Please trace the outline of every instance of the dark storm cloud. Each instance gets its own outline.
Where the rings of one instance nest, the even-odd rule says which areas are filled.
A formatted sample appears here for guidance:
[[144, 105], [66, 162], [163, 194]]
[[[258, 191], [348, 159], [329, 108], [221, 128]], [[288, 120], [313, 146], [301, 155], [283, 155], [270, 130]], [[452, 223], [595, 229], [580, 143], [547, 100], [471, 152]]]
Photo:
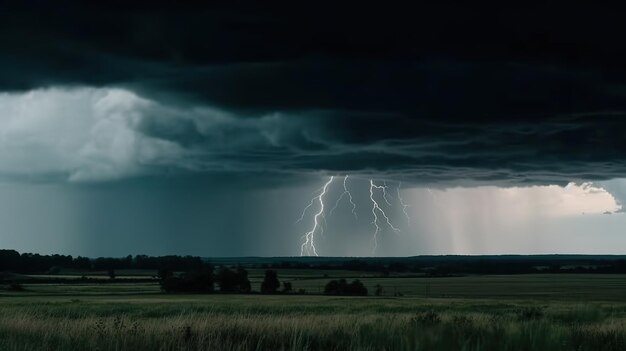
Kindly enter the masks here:
[[[540, 6], [481, 9], [457, 5], [429, 5], [418, 8], [387, 8], [360, 6], [243, 7], [194, 5], [187, 9], [154, 5], [150, 8], [91, 8], [66, 3], [41, 9], [8, 8], [0, 14], [0, 90], [18, 93], [43, 87], [60, 86], [117, 87], [143, 96], [149, 105], [144, 105], [137, 96], [114, 101], [134, 104], [125, 110], [124, 132], [136, 133], [123, 152], [137, 156], [124, 157], [77, 139], [76, 145], [87, 145], [84, 155], [51, 172], [67, 172], [71, 179], [109, 179], [144, 173], [234, 171], [305, 173], [319, 171], [384, 174], [393, 177], [434, 181], [464, 179], [489, 182], [564, 182], [576, 179], [603, 179], [623, 176], [626, 170], [626, 83], [626, 51], [621, 36], [623, 25], [618, 13], [608, 8]], [[9, 174], [13, 165], [23, 165], [17, 160], [2, 169]], [[107, 176], [93, 176], [105, 167]]]

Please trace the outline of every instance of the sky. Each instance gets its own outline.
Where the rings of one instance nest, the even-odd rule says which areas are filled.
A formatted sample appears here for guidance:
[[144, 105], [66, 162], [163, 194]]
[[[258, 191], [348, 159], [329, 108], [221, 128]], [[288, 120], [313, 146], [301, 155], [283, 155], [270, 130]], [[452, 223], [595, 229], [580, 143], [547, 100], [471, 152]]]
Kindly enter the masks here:
[[203, 256], [406, 256], [426, 254], [502, 254], [567, 253], [626, 254], [626, 216], [622, 207], [626, 197], [626, 84], [623, 22], [616, 12], [602, 6], [514, 5], [484, 9], [467, 4], [439, 3], [410, 7], [344, 3], [328, 7], [325, 3], [242, 5], [188, 3], [184, 7], [157, 1], [144, 5], [102, 7], [64, 1], [47, 4], [8, 5], [0, 2], [0, 248], [31, 252], [97, 256], [188, 254]]

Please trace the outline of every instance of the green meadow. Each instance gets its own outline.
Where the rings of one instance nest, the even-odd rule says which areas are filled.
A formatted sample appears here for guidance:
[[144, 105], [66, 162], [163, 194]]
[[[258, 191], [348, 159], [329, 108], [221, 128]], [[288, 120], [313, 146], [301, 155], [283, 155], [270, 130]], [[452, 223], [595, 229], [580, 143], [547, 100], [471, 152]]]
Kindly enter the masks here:
[[[0, 295], [0, 350], [7, 350], [626, 350], [626, 275], [550, 274], [475, 276], [428, 278], [423, 276], [395, 275], [385, 277], [359, 272], [341, 271], [279, 270], [279, 279], [291, 282], [295, 290], [304, 289], [304, 294], [276, 295], [249, 294], [245, 295], [213, 294], [207, 295], [163, 294], [155, 281], [127, 283], [123, 281], [102, 283], [96, 279], [87, 283], [23, 284], [24, 291], [3, 291]], [[368, 297], [334, 297], [317, 294], [328, 280], [340, 277], [361, 279], [371, 292]], [[262, 270], [250, 269], [253, 290], [259, 290]], [[383, 286], [382, 296], [372, 296], [376, 285]], [[70, 282], [75, 276], [64, 275]], [[143, 272], [147, 278], [154, 272]]]

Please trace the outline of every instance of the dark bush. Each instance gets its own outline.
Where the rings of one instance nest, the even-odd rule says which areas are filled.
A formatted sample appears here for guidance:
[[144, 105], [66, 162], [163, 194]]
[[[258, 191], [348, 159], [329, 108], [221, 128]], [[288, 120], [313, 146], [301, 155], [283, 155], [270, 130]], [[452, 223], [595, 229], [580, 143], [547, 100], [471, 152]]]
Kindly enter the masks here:
[[214, 279], [212, 270], [203, 270], [205, 271], [198, 272], [186, 273], [180, 276], [169, 275], [162, 279], [160, 284], [163, 291], [170, 293], [173, 292], [209, 293], [214, 292]]
[[220, 291], [225, 292], [230, 292], [249, 293], [251, 289], [250, 283], [248, 277], [248, 272], [244, 269], [242, 267], [238, 267], [237, 271], [232, 271], [226, 267], [222, 267], [218, 272], [216, 277], [216, 281], [220, 286]]
[[261, 285], [261, 292], [265, 294], [275, 294], [280, 286], [280, 283], [277, 277], [277, 272], [274, 270], [266, 270], [264, 280]]
[[165, 269], [159, 269], [157, 273], [157, 277], [162, 280], [173, 276], [173, 272], [171, 270]]
[[361, 296], [365, 296], [368, 292], [366, 287], [358, 280], [354, 280], [353, 282], [349, 283], [344, 279], [338, 280], [332, 280], [325, 286], [324, 293], [328, 295], [338, 295]]

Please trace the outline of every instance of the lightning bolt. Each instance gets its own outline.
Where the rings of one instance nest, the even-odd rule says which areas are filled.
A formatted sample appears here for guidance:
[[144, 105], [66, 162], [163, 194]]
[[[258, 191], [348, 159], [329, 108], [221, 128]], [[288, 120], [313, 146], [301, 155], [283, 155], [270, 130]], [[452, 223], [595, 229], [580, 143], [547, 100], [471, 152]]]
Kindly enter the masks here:
[[[303, 220], [305, 216], [307, 211], [314, 203], [317, 198], [317, 196], [315, 197], [313, 197], [308, 205], [304, 208], [300, 217], [299, 218], [294, 224], [297, 224]], [[318, 189], [312, 192], [312, 193], [316, 193], [324, 190], [324, 186], [323, 186]]]
[[296, 224], [302, 221], [305, 215], [307, 210], [312, 206], [316, 198], [315, 196], [311, 201], [303, 210], [301, 215], [299, 219], [295, 222]]
[[328, 187], [332, 182], [335, 176], [331, 176], [329, 180], [325, 184], [320, 194], [312, 199], [308, 206], [304, 210], [300, 220], [304, 217], [306, 210], [311, 207], [316, 200], [319, 202], [320, 207], [318, 212], [314, 216], [314, 224], [312, 229], [304, 234], [305, 242], [301, 246], [301, 256], [308, 255], [308, 256], [312, 255], [318, 256], [314, 243], [314, 236], [319, 226], [323, 233], [323, 229], [320, 224], [318, 220], [320, 216], [324, 219], [324, 205], [323, 198], [327, 191]]
[[352, 206], [352, 213], [358, 221], [358, 217], [356, 211], [356, 205], [353, 200], [353, 198], [350, 192], [347, 187], [347, 183], [348, 175], [346, 175], [343, 181], [343, 185], [344, 191], [337, 200], [334, 206], [329, 212], [329, 216], [332, 216], [332, 214], [346, 194], [348, 197], [349, 201]]
[[369, 188], [370, 195], [370, 199], [372, 203], [372, 212], [374, 219], [372, 223], [376, 228], [372, 239], [374, 243], [373, 251], [374, 253], [378, 246], [377, 239], [378, 235], [381, 229], [379, 225], [379, 219], [377, 213], [378, 212], [384, 217], [388, 226], [395, 232], [400, 232], [400, 230], [392, 225], [390, 220], [384, 211], [379, 205], [377, 201], [374, 198], [374, 189], [378, 189], [383, 191], [383, 198], [386, 192], [386, 187], [384, 184], [383, 186], [375, 185], [372, 179], [370, 179], [370, 190]]
[[411, 205], [405, 203], [402, 197], [401, 198], [400, 190], [402, 182], [401, 184], [401, 181], [398, 185], [397, 189], [396, 187], [397, 192], [397, 196], [399, 200], [400, 205], [402, 206], [402, 210], [404, 214], [407, 219], [407, 223], [410, 227], [411, 221], [411, 219], [409, 215], [406, 210], [407, 208], [411, 206]]
[[389, 200], [388, 201], [387, 192], [387, 185], [386, 181], [383, 181], [383, 185], [382, 187], [378, 187], [376, 188], [382, 189], [383, 193], [383, 198], [388, 205], [391, 206], [391, 204]]
[[[335, 177], [331, 176], [321, 189], [316, 190], [317, 194], [314, 196], [303, 210], [300, 217], [296, 222], [297, 223], [302, 221], [312, 207], [319, 204], [319, 208], [313, 217], [313, 227], [302, 236], [303, 242], [301, 245], [301, 256], [318, 256], [315, 244], [315, 238], [316, 232], [323, 236], [326, 222], [326, 211], [324, 201], [329, 190], [329, 188]], [[389, 207], [393, 204], [388, 200], [394, 197], [389, 194], [387, 182], [383, 180], [383, 185], [378, 185], [370, 178], [369, 196], [372, 206], [371, 210], [373, 218], [372, 224], [374, 225], [375, 229], [372, 240], [373, 242], [373, 253], [375, 253], [378, 246], [378, 236], [385, 225], [398, 234], [401, 230], [394, 226], [391, 220], [375, 197], [380, 196]], [[331, 216], [338, 207], [343, 199], [347, 196], [352, 208], [352, 213], [358, 222], [358, 216], [356, 210], [357, 206], [347, 185], [349, 175], [343, 176], [343, 191], [337, 199], [334, 205], [327, 214]], [[411, 218], [407, 210], [411, 205], [405, 203], [401, 193], [402, 182], [398, 182], [396, 189], [396, 196], [409, 226], [411, 225]], [[381, 191], [377, 196], [374, 191]], [[429, 192], [434, 197], [429, 188]]]

